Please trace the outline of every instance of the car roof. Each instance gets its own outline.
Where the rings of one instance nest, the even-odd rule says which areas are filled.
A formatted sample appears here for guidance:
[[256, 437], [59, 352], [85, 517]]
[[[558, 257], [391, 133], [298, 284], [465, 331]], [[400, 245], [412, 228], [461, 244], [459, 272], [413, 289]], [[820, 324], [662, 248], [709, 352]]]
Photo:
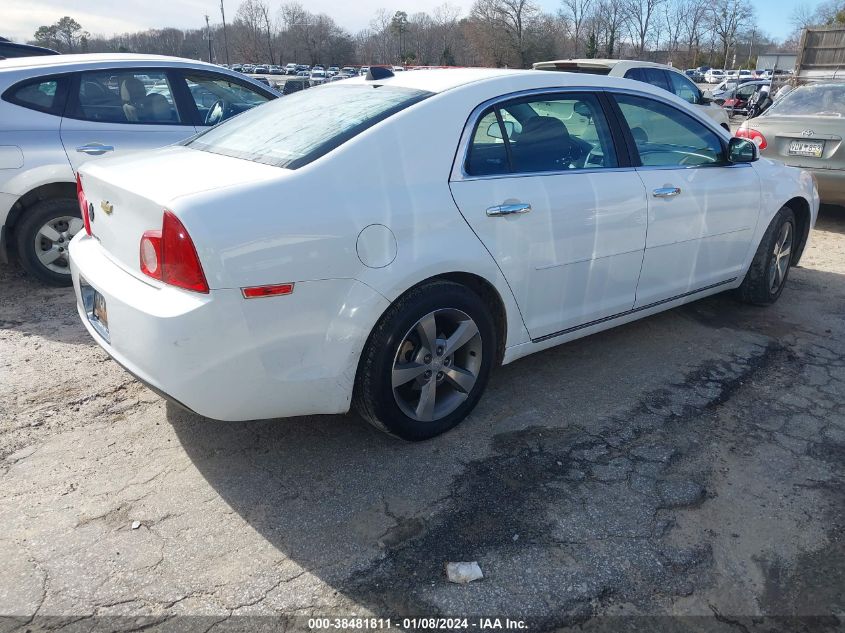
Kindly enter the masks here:
[[363, 76], [356, 77], [348, 80], [349, 83], [375, 83], [417, 89], [436, 93], [443, 92], [464, 85], [488, 79], [518, 75], [526, 73], [532, 73], [534, 71], [484, 68], [457, 68], [453, 69], [437, 69], [400, 72], [391, 77], [370, 82]]
[[593, 88], [634, 88], [640, 92], [649, 93], [664, 99], [673, 99], [682, 101], [670, 92], [643, 82], [595, 74], [560, 72], [540, 72], [531, 70], [474, 68], [415, 70], [397, 73], [391, 77], [378, 80], [368, 80], [362, 75], [343, 81], [344, 85], [376, 84], [402, 87], [440, 93], [464, 86], [481, 82], [502, 82], [510, 92], [525, 89], [535, 89], [578, 87]]
[[7, 70], [16, 70], [54, 68], [61, 70], [72, 70], [77, 67], [101, 65], [177, 65], [181, 64], [202, 65], [212, 68], [219, 68], [218, 66], [205, 62], [190, 59], [159, 55], [150, 55], [126, 53], [105, 53], [103, 54], [76, 54], [13, 58], [0, 60], [0, 72]]

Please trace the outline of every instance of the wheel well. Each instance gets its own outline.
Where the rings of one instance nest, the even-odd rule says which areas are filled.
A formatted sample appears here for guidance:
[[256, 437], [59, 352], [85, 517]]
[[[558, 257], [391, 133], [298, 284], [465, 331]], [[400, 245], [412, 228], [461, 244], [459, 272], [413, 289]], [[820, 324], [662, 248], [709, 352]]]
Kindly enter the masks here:
[[63, 198], [76, 199], [76, 188], [75, 183], [61, 182], [43, 185], [32, 190], [23, 195], [12, 207], [5, 223], [6, 229], [12, 229], [26, 209], [36, 203], [46, 199]]
[[443, 279], [463, 285], [474, 291], [484, 302], [487, 306], [493, 319], [496, 330], [497, 346], [496, 363], [501, 364], [505, 351], [507, 331], [507, 314], [504, 304], [498, 291], [489, 281], [475, 274], [462, 272], [453, 272], [436, 276], [420, 283], [425, 283], [434, 279]]
[[797, 265], [800, 259], [807, 241], [809, 233], [811, 215], [809, 203], [803, 198], [797, 197], [788, 201], [784, 206], [789, 208], [793, 211], [796, 221], [796, 232], [798, 236], [796, 247], [793, 251], [791, 261], [791, 265]]

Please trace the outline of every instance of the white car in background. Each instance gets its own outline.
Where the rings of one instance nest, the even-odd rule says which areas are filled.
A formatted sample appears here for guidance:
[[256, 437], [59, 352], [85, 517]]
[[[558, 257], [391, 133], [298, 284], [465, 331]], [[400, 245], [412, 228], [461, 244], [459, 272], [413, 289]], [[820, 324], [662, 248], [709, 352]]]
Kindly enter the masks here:
[[79, 200], [88, 226], [71, 243], [71, 266], [80, 317], [92, 336], [114, 359], [153, 388], [204, 416], [232, 421], [357, 410], [376, 427], [409, 440], [427, 439], [460, 423], [479, 401], [493, 366], [728, 289], [755, 305], [776, 301], [815, 221], [819, 202], [812, 175], [759, 157], [754, 143], [732, 137], [688, 102], [646, 83], [596, 75], [485, 69], [392, 73], [373, 69], [370, 79], [355, 78], [299, 92], [242, 115], [177, 146], [82, 166]]
[[570, 59], [533, 63], [533, 70], [558, 71], [594, 74], [630, 79], [650, 84], [674, 94], [700, 109], [702, 113], [709, 117], [726, 130], [730, 132], [730, 121], [724, 109], [713, 103], [710, 94], [701, 91], [681, 70], [662, 64], [633, 60], [597, 59]]
[[67, 253], [68, 241], [83, 227], [76, 198], [76, 170], [87, 161], [176, 143], [233, 115], [275, 98], [278, 94], [238, 73], [210, 64], [160, 55], [61, 55], [0, 60], [0, 261], [7, 261], [9, 251], [15, 251], [24, 269], [41, 281], [56, 285], [71, 285]]
[[704, 79], [706, 83], [711, 84], [718, 84], [724, 81], [727, 77], [725, 71], [718, 69], [713, 69], [711, 68], [705, 72]]

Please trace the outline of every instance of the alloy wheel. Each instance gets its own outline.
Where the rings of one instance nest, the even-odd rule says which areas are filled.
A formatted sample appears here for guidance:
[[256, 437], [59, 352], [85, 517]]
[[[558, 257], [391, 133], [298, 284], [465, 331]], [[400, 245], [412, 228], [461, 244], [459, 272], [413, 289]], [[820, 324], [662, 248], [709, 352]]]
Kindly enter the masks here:
[[471, 317], [462, 311], [450, 308], [436, 310], [419, 319], [405, 335], [396, 352], [391, 375], [393, 392], [396, 403], [408, 417], [423, 422], [438, 420], [452, 413], [466, 400], [476, 383], [482, 364], [482, 340], [478, 327]]
[[782, 227], [775, 243], [771, 262], [769, 276], [770, 290], [773, 294], [778, 291], [785, 279], [789, 267], [793, 233], [791, 223], [785, 222]]

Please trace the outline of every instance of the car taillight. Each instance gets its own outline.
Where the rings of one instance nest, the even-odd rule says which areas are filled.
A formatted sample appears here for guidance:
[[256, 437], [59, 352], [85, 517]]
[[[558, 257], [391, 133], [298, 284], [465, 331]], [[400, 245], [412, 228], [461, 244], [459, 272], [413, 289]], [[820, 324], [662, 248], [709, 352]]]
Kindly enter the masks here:
[[92, 234], [89, 215], [88, 202], [83, 190], [80, 173], [77, 173], [76, 178], [76, 183], [77, 197], [81, 215], [87, 235], [91, 236]]
[[767, 142], [762, 133], [755, 129], [742, 127], [737, 131], [736, 136], [740, 138], [745, 138], [750, 140], [756, 144], [761, 151], [767, 148]]
[[143, 234], [140, 245], [140, 254], [141, 270], [144, 274], [168, 284], [201, 293], [209, 293], [209, 288], [192, 239], [181, 222], [171, 211], [165, 210], [163, 216], [162, 229], [147, 231]]
[[141, 271], [145, 274], [155, 279], [162, 280], [162, 259], [161, 252], [162, 232], [159, 230], [151, 230], [145, 232], [142, 237], [140, 245], [140, 257]]

